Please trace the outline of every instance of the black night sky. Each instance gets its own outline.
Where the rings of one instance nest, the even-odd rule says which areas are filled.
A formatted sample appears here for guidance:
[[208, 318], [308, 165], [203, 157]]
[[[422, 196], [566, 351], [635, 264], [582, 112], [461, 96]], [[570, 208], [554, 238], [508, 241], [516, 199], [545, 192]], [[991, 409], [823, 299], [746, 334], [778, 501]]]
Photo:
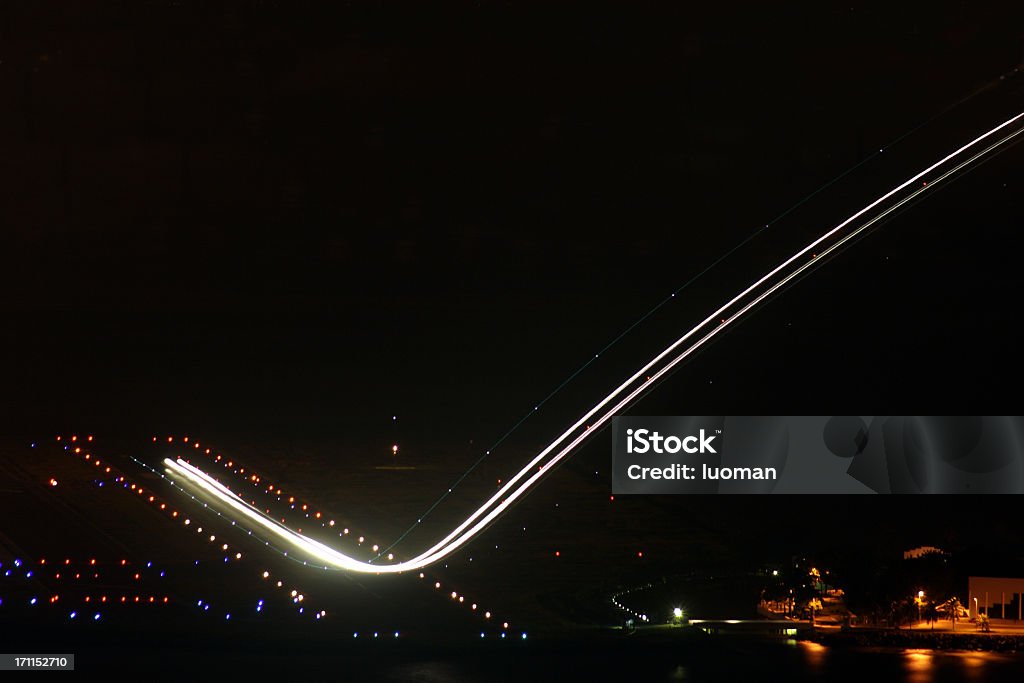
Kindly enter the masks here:
[[[340, 446], [322, 462], [335, 469], [386, 460], [396, 439], [406, 461], [456, 475], [571, 374], [662, 300], [752, 234], [761, 233], [686, 288], [560, 391], [508, 444], [507, 460], [488, 464], [499, 477], [675, 337], [796, 248], [901, 181], [1022, 108], [1024, 87], [1014, 72], [1024, 61], [1024, 6], [1018, 3], [912, 2], [687, 3], [681, 2], [32, 2], [0, 3], [0, 325], [2, 437], [11, 442], [79, 431], [123, 439], [189, 433], [238, 448]], [[1018, 145], [888, 221], [790, 288], [687, 364], [631, 411], [640, 415], [1021, 414], [1020, 293], [1024, 287], [1024, 177]], [[1012, 509], [1005, 500], [954, 521], [926, 519], [930, 503], [908, 517], [893, 501], [845, 509], [869, 526], [900, 518], [899, 543], [924, 527], [927, 542], [963, 538], [972, 519]], [[663, 500], [634, 508], [646, 520], [696, 510], [718, 531], [750, 514], [772, 514], [767, 503], [744, 500], [727, 509]], [[1021, 537], [1009, 520], [985, 526], [988, 540], [1019, 560]], [[435, 482], [416, 492], [414, 509], [400, 510], [388, 531], [395, 531], [436, 495]], [[607, 438], [584, 452], [585, 468], [610, 462]], [[825, 535], [833, 523], [818, 517], [807, 528]], [[800, 535], [792, 529], [771, 537], [787, 544]]]
[[[1020, 10], [961, 3], [808, 4], [790, 9], [646, 2], [628, 11], [593, 3], [451, 3], [429, 10], [409, 4], [156, 3], [6, 3], [0, 15], [3, 153], [3, 351], [8, 360], [4, 413], [15, 425], [205, 429], [330, 430], [352, 419], [436, 409], [495, 432], [666, 295], [756, 229], [874, 151], [1011, 68], [1021, 59]], [[777, 303], [670, 389], [704, 412], [835, 412], [856, 405], [953, 412], [963, 383], [1001, 383], [1014, 362], [1012, 299], [978, 302], [1019, 285], [1006, 240], [1019, 240], [1019, 176], [996, 171], [979, 184], [983, 199], [965, 190], [924, 207], [835, 267]], [[869, 166], [834, 189], [819, 207], [777, 227], [784, 234], [842, 219], [844, 209], [915, 166], [910, 153], [889, 177]], [[969, 129], [936, 126], [905, 145], [924, 161], [960, 143]], [[724, 297], [713, 277], [664, 329], [680, 328]], [[988, 329], [983, 352], [934, 372], [969, 328]], [[751, 260], [723, 264], [729, 286], [749, 279], [771, 245], [750, 244]], [[753, 378], [729, 369], [747, 358], [758, 368]], [[792, 320], [795, 332], [777, 334], [774, 318]], [[966, 294], [936, 280], [951, 272]], [[705, 375], [722, 379], [717, 387], [694, 383]]]

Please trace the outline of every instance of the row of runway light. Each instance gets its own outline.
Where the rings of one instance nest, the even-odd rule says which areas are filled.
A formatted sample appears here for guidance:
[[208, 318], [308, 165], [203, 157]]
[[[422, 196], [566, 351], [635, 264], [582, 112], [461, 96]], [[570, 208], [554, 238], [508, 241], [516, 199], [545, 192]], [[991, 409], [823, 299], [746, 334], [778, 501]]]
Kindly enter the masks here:
[[[213, 452], [210, 448], [202, 449], [200, 444], [186, 436], [177, 441], [183, 444], [190, 444], [193, 450], [197, 450], [211, 458], [213, 464], [219, 464], [230, 473], [239, 478], [239, 484], [246, 486], [257, 486], [259, 494], [273, 496], [279, 503], [289, 506], [291, 510], [299, 509], [305, 516], [329, 531], [337, 527], [335, 520], [321, 511], [315, 510], [311, 503], [300, 500], [283, 489], [272, 484], [264, 484], [265, 477], [249, 467], [245, 467], [234, 459]], [[479, 608], [479, 603], [456, 591], [451, 591], [450, 597], [455, 604], [466, 606], [473, 613], [479, 616], [487, 623], [501, 624], [501, 633], [505, 633], [510, 627], [510, 621], [506, 619], [498, 620], [490, 610]], [[353, 538], [360, 547], [367, 539], [361, 535], [357, 536], [346, 527], [338, 532], [338, 536]], [[175, 443], [175, 436], [168, 436], [163, 438], [153, 437], [153, 443], [170, 444]], [[251, 498], [246, 502], [239, 493], [235, 495], [254, 510], [260, 510], [257, 500]], [[212, 476], [210, 480], [215, 482], [225, 490], [230, 492], [231, 488]], [[263, 507], [263, 513], [269, 520], [273, 514], [270, 508]], [[433, 580], [435, 590], [440, 590], [442, 585], [439, 580]], [[368, 548], [374, 553], [378, 553], [379, 547], [376, 543]], [[427, 579], [426, 574], [419, 572], [419, 579]], [[387, 559], [392, 560], [394, 554], [388, 554]], [[297, 528], [296, 533], [302, 534], [302, 528]], [[322, 568], [331, 569], [330, 565], [324, 564]], [[281, 517], [281, 526], [286, 522], [285, 518]], [[188, 460], [180, 459], [188, 465]], [[268, 547], [272, 547], [269, 542], [265, 542]], [[211, 510], [219, 515], [219, 511]]]
[[[21, 572], [26, 579], [49, 579], [51, 571], [54, 580], [86, 580], [101, 581], [101, 576], [97, 568], [106, 565], [92, 558], [88, 561], [74, 562], [69, 558], [65, 559], [63, 563], [48, 563], [45, 558], [38, 559], [38, 569], [33, 569], [34, 563], [25, 563], [19, 558], [15, 558], [10, 567], [4, 569], [4, 564], [0, 561], [0, 569], [5, 577], [17, 576]], [[126, 572], [131, 575], [131, 579], [137, 581], [142, 580], [143, 576], [142, 571], [135, 571], [133, 567]], [[108, 572], [103, 575], [102, 580], [107, 582], [121, 578], [114, 571], [113, 576]], [[123, 559], [118, 563], [110, 564], [115, 568], [124, 568], [130, 565], [127, 559]], [[166, 574], [165, 570], [160, 570], [158, 576], [163, 579]], [[152, 569], [153, 562], [146, 562], [146, 569]]]
[[649, 616], [645, 613], [639, 612], [627, 606], [620, 601], [622, 597], [637, 591], [646, 590], [651, 588], [654, 585], [649, 583], [642, 586], [622, 591], [612, 595], [610, 599], [612, 604], [619, 609], [639, 619], [644, 622], [649, 622]]
[[[209, 526], [197, 521], [170, 506], [158, 495], [144, 488], [115, 467], [106, 465], [102, 471], [112, 477], [109, 481], [95, 480], [97, 487], [104, 488], [104, 483], [116, 484], [115, 489], [122, 489], [132, 494], [141, 496], [141, 500], [166, 513], [169, 520], [176, 524], [180, 522], [181, 527], [193, 531], [222, 555], [224, 563], [235, 563], [243, 560], [243, 554], [224, 541], [223, 534], [213, 533]], [[79, 446], [66, 445], [81, 442], [78, 436], [73, 435], [67, 438], [58, 435], [56, 440], [65, 442], [64, 450], [86, 462], [98, 467], [102, 466], [102, 460], [89, 451]], [[326, 611], [321, 609], [309, 610], [304, 602], [306, 596], [296, 587], [286, 587], [282, 581], [277, 580], [277, 588], [291, 589], [293, 595], [302, 595], [301, 601], [288, 597], [287, 602], [298, 615], [310, 615], [319, 620], [326, 616]], [[263, 613], [263, 603], [261, 598], [257, 613]], [[204, 505], [206, 511], [222, 516], [215, 510], [210, 509]], [[129, 565], [128, 559], [122, 559], [121, 566]], [[97, 562], [94, 558], [89, 561], [91, 566], [96, 566]], [[211, 604], [205, 600], [204, 605], [207, 612]], [[196, 559], [194, 565], [200, 567], [200, 560]], [[158, 573], [161, 578], [165, 576], [165, 570]], [[134, 579], [139, 580], [140, 574], [135, 572]], [[66, 558], [64, 563], [71, 565], [70, 558]], [[146, 562], [146, 568], [152, 567], [152, 562]], [[85, 441], [92, 442], [94, 437], [90, 436]], [[228, 520], [231, 526], [236, 526], [233, 521]], [[264, 577], [269, 576], [268, 572], [264, 570]], [[126, 601], [132, 603], [130, 598]]]
[[[1011, 128], [1023, 117], [1023, 112], [989, 130], [886, 193], [804, 247], [753, 283], [679, 338], [606, 396], [522, 468], [492, 496], [440, 541], [414, 557], [394, 564], [377, 564], [356, 559], [289, 529], [250, 505], [204, 472], [180, 459], [163, 461], [169, 471], [190, 481], [231, 508], [240, 516], [261, 527], [292, 547], [332, 567], [349, 571], [374, 574], [404, 572], [423, 568], [451, 554], [470, 541], [584, 441], [696, 351], [791, 281], [814, 266], [819, 259], [835, 252], [851, 240], [923, 193], [931, 190], [1000, 147], [1010, 142], [1024, 130]], [[907, 194], [862, 222], [855, 223], [902, 191]], [[978, 150], [982, 142], [1009, 128], [1010, 133]], [[969, 152], [969, 156], [934, 175], [938, 170]]]
[[[113, 581], [139, 581], [144, 580], [143, 571], [134, 571], [127, 559], [109, 563], [113, 571], [105, 574], [102, 579], [100, 573], [93, 570], [109, 565], [94, 558], [78, 561], [65, 558], [63, 562], [48, 562], [46, 558], [30, 561], [14, 558], [7, 567], [0, 561], [4, 579], [23, 579], [26, 587], [17, 591], [17, 584], [8, 584], [8, 588], [16, 588], [15, 592], [29, 595], [14, 602], [28, 608], [50, 607], [69, 610], [66, 617], [71, 620], [79, 619], [79, 610], [91, 608], [141, 606], [161, 606], [173, 603], [169, 595], [139, 594], [122, 593], [118, 595], [82, 593], [81, 585], [74, 580], [91, 579], [108, 586]], [[65, 593], [52, 593], [47, 597], [41, 597], [36, 591], [40, 585], [71, 578], [73, 583], [65, 588]], [[154, 577], [165, 578], [166, 571], [154, 568], [152, 562], [146, 562], [146, 570], [152, 570]], [[91, 620], [98, 621], [103, 613], [97, 611]], [[55, 565], [62, 570], [49, 575]], [[117, 576], [117, 569], [126, 568], [121, 576]], [[5, 604], [4, 598], [0, 597], [0, 607]], [[71, 572], [77, 569], [87, 569], [84, 573], [80, 571]], [[7, 603], [12, 604], [8, 598]]]

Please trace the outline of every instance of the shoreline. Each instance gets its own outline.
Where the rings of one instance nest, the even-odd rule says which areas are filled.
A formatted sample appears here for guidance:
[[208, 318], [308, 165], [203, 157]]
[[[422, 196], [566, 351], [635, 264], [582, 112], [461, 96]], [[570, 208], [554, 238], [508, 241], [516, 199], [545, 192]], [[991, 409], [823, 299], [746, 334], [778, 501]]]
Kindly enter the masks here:
[[906, 649], [957, 650], [1016, 653], [1024, 652], [1024, 634], [1011, 634], [938, 631], [940, 632], [885, 629], [851, 629], [844, 631], [815, 631], [802, 636], [800, 640], [807, 640], [831, 647], [894, 647]]

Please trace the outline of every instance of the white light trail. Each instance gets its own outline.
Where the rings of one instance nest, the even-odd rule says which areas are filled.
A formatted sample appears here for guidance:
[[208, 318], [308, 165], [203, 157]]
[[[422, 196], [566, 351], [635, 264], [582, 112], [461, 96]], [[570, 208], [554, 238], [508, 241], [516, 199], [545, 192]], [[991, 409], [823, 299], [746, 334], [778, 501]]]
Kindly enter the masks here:
[[[364, 573], [395, 573], [419, 569], [448, 556], [479, 533], [592, 434], [685, 359], [772, 294], [810, 268], [817, 262], [924, 192], [933, 189], [953, 175], [1024, 133], [1024, 127], [1012, 132], [943, 172], [865, 222], [841, 235], [844, 229], [872, 210], [972, 148], [1023, 118], [1022, 112], [975, 138], [869, 204], [795, 253], [727, 302], [679, 338], [606, 396], [523, 467], [481, 506], [437, 543], [411, 559], [393, 564], [379, 565], [356, 559], [289, 529], [245, 502], [227, 488], [205, 473], [182, 460], [164, 460], [170, 470], [183, 476], [238, 512], [297, 548], [333, 567]], [[651, 375], [646, 374], [704, 330], [708, 330]], [[574, 438], [543, 465], [537, 466], [575, 433]], [[628, 390], [627, 394], [595, 420], [590, 420]], [[751, 299], [734, 310], [732, 309], [752, 295]], [[800, 264], [786, 272], [797, 260]], [[811, 253], [811, 259], [799, 261]]]

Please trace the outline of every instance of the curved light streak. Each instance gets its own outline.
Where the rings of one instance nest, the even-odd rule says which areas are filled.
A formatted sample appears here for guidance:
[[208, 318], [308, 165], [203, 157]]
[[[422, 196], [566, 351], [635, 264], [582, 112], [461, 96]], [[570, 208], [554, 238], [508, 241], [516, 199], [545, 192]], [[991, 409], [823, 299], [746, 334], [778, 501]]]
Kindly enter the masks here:
[[[353, 558], [284, 526], [242, 500], [229, 489], [199, 469], [182, 460], [163, 462], [171, 471], [183, 476], [225, 504], [297, 548], [335, 568], [366, 573], [398, 573], [422, 568], [447, 556], [472, 539], [542, 478], [546, 473], [615, 415], [711, 339], [789, 282], [812, 267], [817, 262], [921, 194], [936, 187], [956, 173], [1024, 133], [1024, 128], [1016, 130], [977, 152], [916, 189], [878, 214], [829, 244], [845, 228], [872, 210], [972, 148], [1023, 118], [1022, 112], [977, 137], [878, 198], [805, 246], [724, 304], [670, 345], [595, 405], [523, 467], [483, 504], [437, 543], [411, 559], [393, 564], [379, 565]], [[731, 313], [731, 309], [808, 254], [813, 255]], [[719, 322], [650, 376], [646, 374], [713, 323], [717, 318]], [[593, 422], [588, 422], [630, 388], [634, 388]], [[575, 434], [574, 438], [543, 465], [537, 465]], [[645, 380], [634, 387], [638, 379], [646, 376]]]

